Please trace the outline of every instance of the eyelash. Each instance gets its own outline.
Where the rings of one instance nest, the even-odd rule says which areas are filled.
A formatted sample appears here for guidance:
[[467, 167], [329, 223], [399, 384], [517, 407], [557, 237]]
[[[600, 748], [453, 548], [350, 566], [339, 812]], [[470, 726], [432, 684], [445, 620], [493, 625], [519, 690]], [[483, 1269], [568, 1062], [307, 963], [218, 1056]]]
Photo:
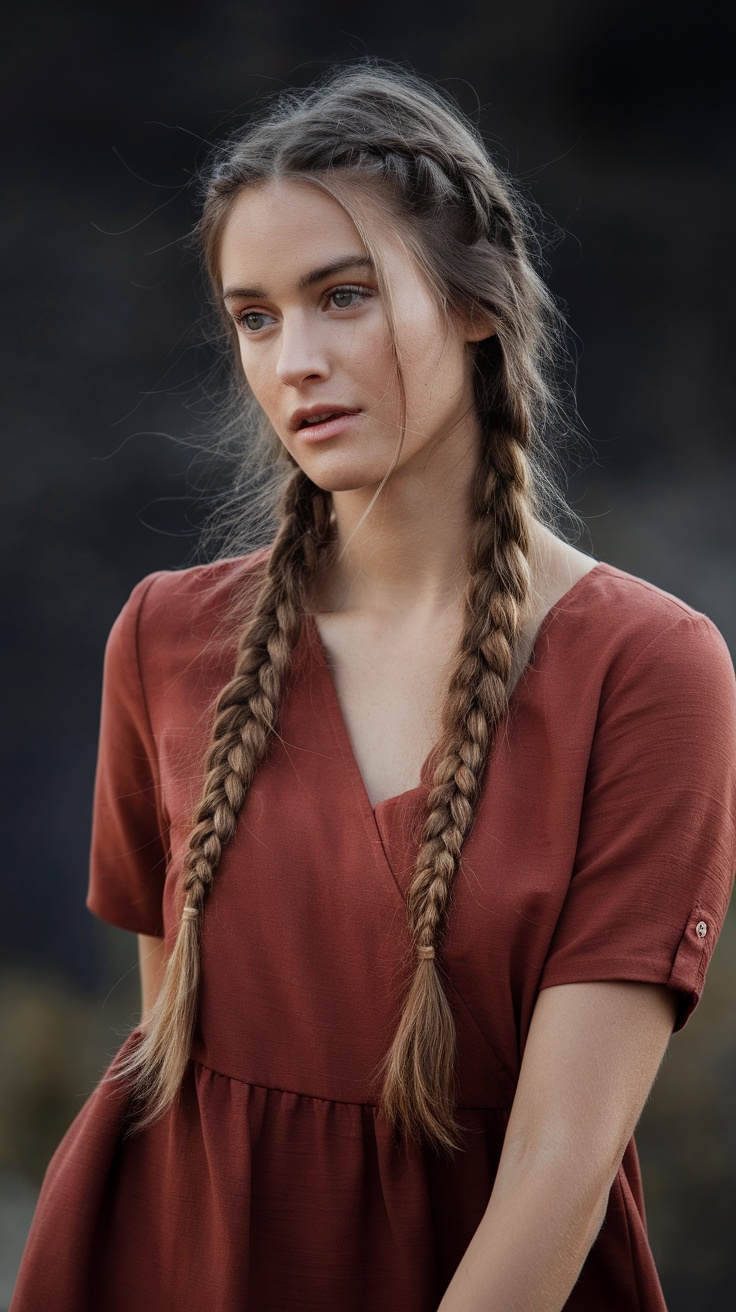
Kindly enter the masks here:
[[[373, 293], [370, 289], [359, 285], [344, 284], [330, 289], [322, 295], [324, 300], [328, 301], [337, 294], [348, 293], [359, 298], [358, 303], [366, 301], [372, 297]], [[245, 320], [250, 315], [258, 315], [262, 317], [270, 317], [263, 312], [246, 309], [233, 315], [236, 325], [248, 335], [254, 337], [261, 334], [265, 329], [265, 325], [258, 329], [248, 329]], [[351, 302], [349, 306], [341, 307], [334, 306], [330, 307], [339, 313], [343, 313], [353, 308], [356, 302]]]

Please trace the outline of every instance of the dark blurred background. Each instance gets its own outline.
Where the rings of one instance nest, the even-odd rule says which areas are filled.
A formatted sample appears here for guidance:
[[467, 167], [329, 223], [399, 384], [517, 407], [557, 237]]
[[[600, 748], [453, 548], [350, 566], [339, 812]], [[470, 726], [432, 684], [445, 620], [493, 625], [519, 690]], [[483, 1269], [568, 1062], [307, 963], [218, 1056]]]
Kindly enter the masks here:
[[[267, 92], [310, 80], [330, 62], [370, 55], [404, 61], [452, 89], [547, 216], [549, 280], [572, 320], [579, 410], [596, 454], [571, 477], [570, 498], [588, 527], [580, 546], [675, 593], [711, 616], [735, 651], [736, 633], [732, 335], [734, 292], [734, 6], [644, 7], [634, 0], [454, 0], [453, 5], [296, 3], [48, 3], [32, 0], [4, 16], [3, 312], [2, 316], [4, 533], [2, 592], [7, 670], [2, 771], [4, 878], [0, 924], [0, 1309], [6, 1308], [39, 1181], [52, 1150], [137, 1014], [134, 938], [94, 922], [84, 905], [102, 659], [106, 634], [135, 581], [149, 571], [193, 562], [204, 509], [196, 486], [206, 476], [193, 446], [207, 430], [206, 376], [211, 360], [202, 340], [196, 260], [185, 240], [196, 211], [190, 184], [208, 149]], [[700, 1009], [671, 1049], [638, 1131], [653, 1243], [671, 1312], [723, 1312], [736, 1306], [736, 1269], [731, 1255], [736, 1221], [736, 982], [734, 917], [728, 918]]]

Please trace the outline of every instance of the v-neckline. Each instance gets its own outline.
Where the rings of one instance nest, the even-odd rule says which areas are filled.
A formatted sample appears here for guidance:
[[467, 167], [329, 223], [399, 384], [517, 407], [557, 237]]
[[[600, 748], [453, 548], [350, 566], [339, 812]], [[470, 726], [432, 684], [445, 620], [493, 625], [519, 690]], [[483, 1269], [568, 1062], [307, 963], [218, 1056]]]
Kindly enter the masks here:
[[[327, 700], [335, 733], [348, 769], [352, 775], [357, 791], [362, 797], [375, 822], [378, 808], [397, 804], [413, 795], [428, 791], [432, 782], [427, 778], [429, 764], [434, 748], [430, 749], [420, 769], [420, 780], [417, 785], [372, 804], [350, 737], [323, 641], [314, 614], [306, 611], [305, 619], [312, 650], [316, 655], [324, 678]], [[602, 567], [606, 562], [597, 561], [595, 565], [571, 585], [561, 597], [549, 607], [537, 629], [528, 655], [521, 673], [533, 663], [540, 641], [559, 610], [588, 578]], [[519, 682], [518, 678], [510, 697], [509, 707], [513, 702]]]
[[325, 697], [334, 731], [345, 764], [352, 777], [356, 790], [375, 822], [377, 810], [428, 790], [429, 784], [427, 774], [432, 748], [420, 767], [420, 783], [399, 793], [380, 800], [374, 806], [371, 802], [349, 733], [327, 655], [314, 614], [307, 611], [305, 618], [312, 651], [316, 656], [319, 669], [323, 679]]

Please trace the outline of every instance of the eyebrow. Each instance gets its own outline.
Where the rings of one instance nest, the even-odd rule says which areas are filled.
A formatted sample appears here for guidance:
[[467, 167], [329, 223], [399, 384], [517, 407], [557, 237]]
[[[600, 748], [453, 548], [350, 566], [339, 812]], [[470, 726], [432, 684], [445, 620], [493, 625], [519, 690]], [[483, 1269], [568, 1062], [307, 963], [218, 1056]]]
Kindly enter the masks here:
[[[299, 289], [303, 290], [320, 282], [327, 278], [344, 272], [349, 269], [359, 269], [374, 270], [373, 260], [368, 255], [350, 255], [331, 262], [327, 265], [314, 269], [299, 279], [298, 285]], [[228, 287], [223, 294], [223, 300], [239, 298], [248, 299], [268, 299], [267, 293], [262, 287]]]

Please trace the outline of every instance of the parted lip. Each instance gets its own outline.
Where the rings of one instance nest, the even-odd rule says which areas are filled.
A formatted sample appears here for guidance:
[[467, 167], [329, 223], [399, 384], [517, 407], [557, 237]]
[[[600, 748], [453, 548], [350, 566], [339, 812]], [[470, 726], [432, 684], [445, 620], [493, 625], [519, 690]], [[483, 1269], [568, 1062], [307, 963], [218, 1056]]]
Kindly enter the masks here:
[[292, 431], [297, 431], [305, 420], [314, 419], [320, 416], [334, 416], [359, 413], [358, 408], [351, 408], [340, 404], [320, 403], [322, 404], [297, 409], [290, 418], [289, 425]]

